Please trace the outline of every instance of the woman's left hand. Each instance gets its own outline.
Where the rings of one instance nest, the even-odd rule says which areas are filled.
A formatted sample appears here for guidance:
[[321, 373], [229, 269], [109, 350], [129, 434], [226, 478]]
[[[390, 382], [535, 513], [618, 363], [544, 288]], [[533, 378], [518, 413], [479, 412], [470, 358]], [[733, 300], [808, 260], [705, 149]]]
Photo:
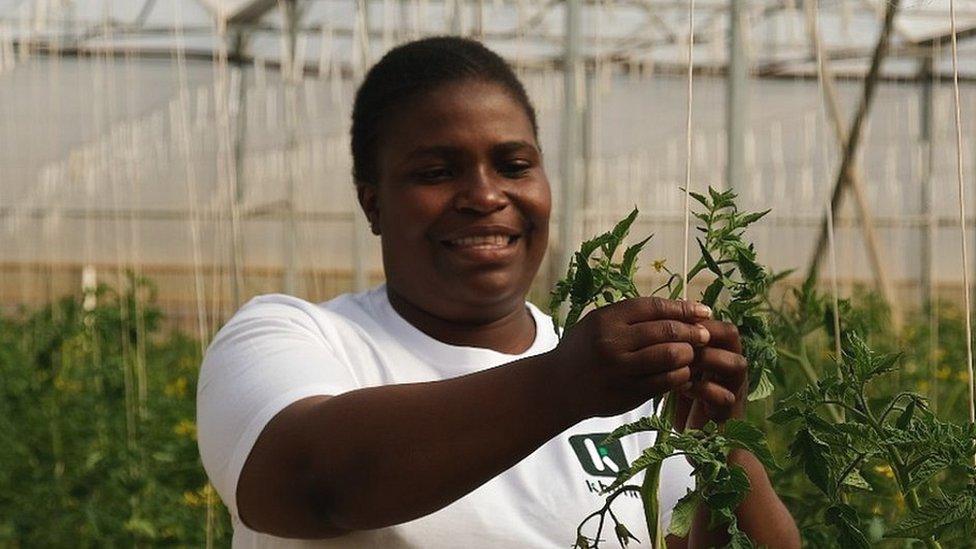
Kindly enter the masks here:
[[695, 359], [691, 366], [693, 374], [692, 382], [680, 392], [677, 414], [678, 427], [700, 428], [709, 421], [722, 422], [732, 417], [737, 418], [743, 417], [748, 388], [747, 371], [747, 361], [742, 354], [742, 347], [736, 326], [730, 323], [713, 320], [699, 322], [711, 333], [708, 345], [696, 349]]

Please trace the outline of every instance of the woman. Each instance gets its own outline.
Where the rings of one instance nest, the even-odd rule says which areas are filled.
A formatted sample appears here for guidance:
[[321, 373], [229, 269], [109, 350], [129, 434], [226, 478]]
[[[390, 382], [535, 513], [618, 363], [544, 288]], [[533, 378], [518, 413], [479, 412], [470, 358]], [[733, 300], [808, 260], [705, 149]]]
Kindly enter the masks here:
[[[591, 312], [559, 342], [548, 317], [524, 299], [546, 251], [551, 201], [538, 142], [534, 111], [520, 82], [502, 59], [475, 41], [434, 37], [397, 47], [372, 68], [357, 94], [352, 123], [352, 150], [358, 198], [375, 234], [380, 236], [387, 284], [360, 294], [346, 294], [319, 306], [283, 295], [261, 296], [246, 304], [217, 335], [204, 360], [198, 391], [199, 445], [208, 475], [233, 515], [235, 547], [566, 547], [573, 543], [578, 521], [603, 503], [598, 491], [652, 439], [636, 436], [606, 448], [597, 445], [616, 425], [651, 413], [650, 399], [674, 390], [682, 395], [681, 422], [693, 426], [742, 414], [745, 365], [734, 326], [709, 320], [710, 310], [694, 303], [639, 298]], [[740, 451], [729, 458], [747, 469], [754, 489], [739, 510], [739, 526], [768, 547], [799, 547], [795, 526], [754, 456]], [[667, 512], [693, 483], [688, 463], [674, 458], [665, 463], [660, 497]], [[614, 514], [634, 532], [644, 532], [640, 499], [624, 497], [615, 502]], [[687, 540], [669, 537], [669, 547], [704, 546], [722, 541], [698, 516]], [[692, 372], [706, 372], [711, 381], [692, 381]]]

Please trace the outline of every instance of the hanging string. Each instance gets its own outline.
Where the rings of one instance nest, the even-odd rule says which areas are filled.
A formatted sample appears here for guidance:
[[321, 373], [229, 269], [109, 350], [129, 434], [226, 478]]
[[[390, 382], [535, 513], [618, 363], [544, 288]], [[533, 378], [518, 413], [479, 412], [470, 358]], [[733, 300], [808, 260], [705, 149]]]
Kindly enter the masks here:
[[[826, 207], [828, 238], [828, 244], [830, 260], [831, 284], [833, 319], [833, 328], [835, 343], [835, 357], [838, 364], [842, 359], [841, 334], [840, 328], [837, 265], [833, 213], [828, 193], [826, 201]], [[811, 40], [815, 49], [818, 85], [822, 99], [822, 107], [820, 114], [824, 121], [824, 128], [826, 132], [826, 124], [827, 92], [825, 86], [825, 61], [819, 23], [819, 2], [815, 0], [806, 6], [810, 27]], [[828, 162], [830, 156], [826, 145], [824, 151], [824, 163]]]
[[686, 148], [684, 222], [683, 251], [682, 278], [682, 289], [681, 296], [682, 300], [687, 300], [688, 288], [690, 224], [690, 194], [693, 146], [692, 125], [693, 90], [693, 64], [694, 58], [693, 54], [695, 22], [694, 18], [695, 0], [690, 0], [688, 13], [689, 21], [688, 33], [687, 70], [687, 100], [686, 133]]
[[[968, 386], [968, 407], [970, 423], [976, 423], [976, 398], [974, 384], [972, 332], [972, 320], [967, 243], [967, 232], [965, 216], [965, 189], [963, 173], [962, 136], [960, 96], [958, 77], [958, 56], [956, 23], [955, 0], [950, 0], [950, 26], [952, 54], [953, 85], [956, 135], [956, 168], [959, 202], [959, 215], [961, 234], [963, 270], [963, 286], [965, 298], [966, 338]], [[976, 464], [976, 454], [973, 458]]]

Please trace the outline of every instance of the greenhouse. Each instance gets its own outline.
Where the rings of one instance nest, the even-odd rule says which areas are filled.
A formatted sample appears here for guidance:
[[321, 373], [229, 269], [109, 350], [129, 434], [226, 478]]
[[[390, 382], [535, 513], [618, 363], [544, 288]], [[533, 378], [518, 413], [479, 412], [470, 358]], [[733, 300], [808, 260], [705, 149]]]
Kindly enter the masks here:
[[[0, 0], [0, 348], [0, 434], [0, 546], [231, 546], [233, 520], [199, 464], [195, 394], [202, 358], [219, 328], [255, 296], [281, 293], [317, 304], [384, 283], [384, 250], [356, 198], [350, 129], [356, 93], [371, 67], [393, 48], [422, 38], [451, 35], [475, 39], [503, 57], [524, 85], [538, 120], [538, 142], [552, 195], [548, 245], [527, 299], [569, 326], [589, 310], [648, 295], [705, 301], [742, 335], [752, 394], [738, 441], [726, 426], [703, 426], [698, 441], [731, 440], [714, 475], [736, 475], [724, 461], [732, 446], [765, 456], [749, 436], [762, 435], [771, 484], [794, 518], [805, 547], [976, 547], [976, 480], [970, 296], [976, 232], [976, 0]], [[597, 507], [581, 510], [562, 547], [616, 547], [621, 535]], [[649, 521], [628, 526], [642, 548], [665, 538]], [[697, 506], [715, 509], [717, 480], [698, 477]], [[621, 259], [625, 247], [653, 234], [636, 260]], [[727, 546], [753, 544], [731, 521]], [[604, 233], [617, 239], [601, 240], [584, 254], [579, 243]], [[644, 424], [640, 430], [667, 434], [673, 424]], [[695, 437], [676, 433], [674, 451]]]

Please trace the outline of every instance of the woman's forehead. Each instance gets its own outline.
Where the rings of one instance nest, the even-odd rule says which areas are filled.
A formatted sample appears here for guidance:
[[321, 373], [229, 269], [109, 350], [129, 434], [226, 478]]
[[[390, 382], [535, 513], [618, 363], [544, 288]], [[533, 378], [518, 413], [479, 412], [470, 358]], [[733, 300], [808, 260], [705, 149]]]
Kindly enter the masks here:
[[388, 118], [382, 141], [381, 152], [386, 149], [401, 157], [426, 151], [437, 152], [445, 148], [471, 146], [484, 146], [516, 148], [527, 145], [537, 149], [533, 126], [524, 106], [499, 84], [477, 81], [464, 81], [440, 86], [407, 101]]

